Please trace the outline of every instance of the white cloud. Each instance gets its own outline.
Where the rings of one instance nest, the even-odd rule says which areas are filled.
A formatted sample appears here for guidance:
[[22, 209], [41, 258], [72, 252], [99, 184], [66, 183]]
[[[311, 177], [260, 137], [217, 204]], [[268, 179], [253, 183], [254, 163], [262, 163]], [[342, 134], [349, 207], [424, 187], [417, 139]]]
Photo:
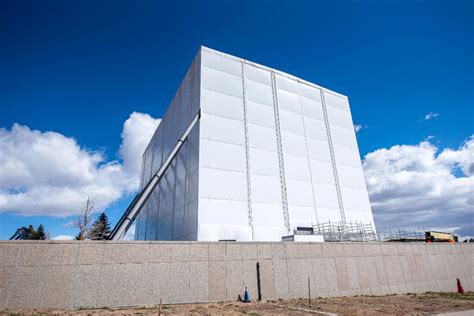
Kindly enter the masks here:
[[70, 235], [60, 235], [53, 237], [52, 240], [74, 240], [74, 237]]
[[448, 229], [456, 228], [458, 233], [465, 236], [474, 234], [474, 137], [470, 136], [458, 149], [445, 149], [440, 152], [438, 148], [426, 140], [416, 145], [399, 145], [386, 149], [380, 149], [366, 155], [363, 164], [366, 180], [377, 227], [382, 228], [420, 227], [429, 228]]
[[54, 132], [43, 132], [36, 130], [32, 130], [26, 126], [14, 124], [11, 130], [0, 128], [0, 212], [10, 212], [22, 215], [38, 215], [65, 216], [77, 213], [88, 196], [94, 197], [97, 208], [101, 209], [106, 207], [126, 194], [138, 189], [141, 156], [148, 142], [160, 121], [148, 115], [133, 112], [124, 124], [122, 135], [122, 144], [119, 152], [124, 161], [106, 161], [105, 156], [100, 151], [92, 151], [79, 145], [76, 140]]
[[439, 113], [433, 112], [431, 112], [427, 114], [420, 118], [420, 121], [427, 121], [435, 118], [439, 116]]
[[150, 115], [141, 113], [133, 112], [128, 119], [124, 122], [123, 130], [121, 135], [123, 140], [119, 150], [120, 155], [124, 161], [124, 169], [131, 174], [138, 174], [141, 169], [142, 154], [149, 142], [161, 120], [152, 118]]
[[354, 129], [356, 133], [357, 133], [364, 129], [366, 129], [369, 127], [365, 124], [354, 124]]

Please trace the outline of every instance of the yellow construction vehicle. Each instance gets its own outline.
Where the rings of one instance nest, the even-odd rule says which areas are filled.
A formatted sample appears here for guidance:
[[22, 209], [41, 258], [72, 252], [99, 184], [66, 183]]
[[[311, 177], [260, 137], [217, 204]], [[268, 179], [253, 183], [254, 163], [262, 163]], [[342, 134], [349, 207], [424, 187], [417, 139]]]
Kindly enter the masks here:
[[458, 237], [451, 233], [442, 232], [434, 231], [426, 231], [425, 234], [425, 238], [426, 242], [448, 242], [455, 243], [458, 241]]

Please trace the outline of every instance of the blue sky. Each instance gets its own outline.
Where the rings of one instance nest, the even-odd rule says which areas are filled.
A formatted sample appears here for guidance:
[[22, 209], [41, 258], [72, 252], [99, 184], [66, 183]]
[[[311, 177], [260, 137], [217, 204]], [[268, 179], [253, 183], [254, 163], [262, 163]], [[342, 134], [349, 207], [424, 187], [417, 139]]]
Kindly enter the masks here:
[[[0, 5], [0, 127], [9, 133], [14, 122], [42, 132], [51, 131], [76, 140], [81, 149], [103, 152], [104, 158], [99, 165], [114, 160], [121, 162], [123, 157], [118, 154], [124, 122], [135, 112], [146, 113], [155, 119], [162, 116], [201, 44], [284, 71], [349, 96], [354, 122], [364, 127], [357, 134], [362, 157], [381, 148], [391, 148], [395, 145], [416, 146], [427, 137], [438, 153], [447, 148], [458, 149], [473, 134], [474, 82], [473, 48], [474, 38], [474, 3], [470, 1], [336, 1], [100, 1], [2, 1]], [[66, 225], [72, 217], [25, 216], [4, 207], [0, 212], [0, 239], [8, 238], [18, 226], [43, 223], [52, 236], [75, 233], [74, 229]], [[107, 210], [113, 222], [127, 205], [132, 193], [127, 193], [126, 197], [114, 201]], [[0, 190], [13, 190], [5, 184], [0, 180]], [[461, 172], [456, 177], [469, 177], [468, 171]], [[430, 113], [434, 113], [430, 119], [424, 119]]]

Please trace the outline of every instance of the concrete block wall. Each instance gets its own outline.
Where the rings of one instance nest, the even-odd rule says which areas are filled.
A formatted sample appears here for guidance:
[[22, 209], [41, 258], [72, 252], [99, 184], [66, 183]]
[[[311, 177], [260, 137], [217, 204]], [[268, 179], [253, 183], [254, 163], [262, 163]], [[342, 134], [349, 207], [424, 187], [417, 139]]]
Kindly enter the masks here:
[[456, 291], [456, 277], [460, 278], [466, 290], [474, 290], [474, 244], [378, 243], [276, 243], [158, 242], [0, 241], [0, 310], [22, 308], [81, 308], [156, 305], [161, 299], [166, 303], [235, 301], [246, 285], [249, 289], [252, 299], [257, 299], [257, 276], [256, 263], [260, 264], [261, 293], [263, 300], [308, 297], [308, 276], [313, 297], [415, 293], [430, 291]]

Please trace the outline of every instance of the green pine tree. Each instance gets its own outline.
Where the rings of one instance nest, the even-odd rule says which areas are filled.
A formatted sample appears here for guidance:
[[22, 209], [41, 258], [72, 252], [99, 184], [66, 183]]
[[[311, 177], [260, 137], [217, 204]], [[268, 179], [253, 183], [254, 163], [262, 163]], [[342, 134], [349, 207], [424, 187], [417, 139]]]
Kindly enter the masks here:
[[27, 231], [27, 233], [23, 239], [30, 240], [44, 240], [46, 239], [46, 235], [44, 229], [44, 227], [41, 223], [36, 230], [33, 225], [29, 225]]
[[35, 238], [33, 239], [40, 240], [45, 240], [46, 238], [45, 231], [44, 233], [44, 228], [42, 224], [40, 224], [37, 229], [35, 234]]
[[87, 238], [93, 240], [102, 240], [107, 238], [111, 231], [110, 226], [110, 224], [107, 215], [103, 212], [102, 212], [94, 223], [91, 229], [87, 234]]
[[36, 239], [35, 238], [36, 234], [36, 230], [35, 230], [33, 225], [29, 225], [28, 228], [28, 233], [26, 237], [25, 238], [25, 239], [30, 240]]

